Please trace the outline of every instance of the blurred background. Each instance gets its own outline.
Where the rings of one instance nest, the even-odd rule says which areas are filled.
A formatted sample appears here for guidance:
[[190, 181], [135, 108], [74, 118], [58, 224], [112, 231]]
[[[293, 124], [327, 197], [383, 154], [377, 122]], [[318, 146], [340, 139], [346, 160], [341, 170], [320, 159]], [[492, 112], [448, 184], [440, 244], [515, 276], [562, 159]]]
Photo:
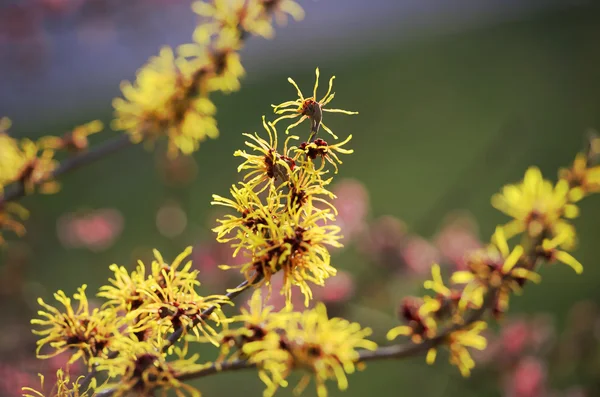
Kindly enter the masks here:
[[[270, 105], [291, 98], [295, 91], [285, 80], [290, 75], [303, 87], [312, 86], [316, 65], [324, 78], [336, 74], [336, 107], [360, 111], [359, 116], [328, 115], [327, 124], [342, 138], [352, 133], [355, 155], [345, 156], [334, 186], [346, 247], [334, 252], [333, 263], [341, 272], [315, 295], [328, 303], [329, 311], [373, 327], [376, 341], [383, 342], [386, 330], [397, 324], [395, 312], [402, 297], [418, 293], [433, 261], [439, 261], [449, 271], [461, 266], [464, 251], [480, 246], [506, 218], [490, 206], [490, 196], [507, 183], [518, 181], [529, 165], [536, 165], [552, 180], [560, 166], [567, 166], [584, 145], [586, 132], [600, 127], [600, 7], [593, 1], [443, 0], [300, 0], [307, 17], [278, 30], [275, 40], [251, 39], [241, 54], [247, 73], [241, 92], [216, 97], [220, 139], [205, 142], [195, 156], [168, 160], [160, 144], [153, 152], [136, 145], [61, 178], [62, 190], [53, 196], [33, 195], [20, 201], [31, 211], [27, 236], [20, 240], [7, 236], [8, 244], [0, 248], [0, 396], [15, 396], [22, 385], [37, 385], [36, 372], [50, 373], [65, 362], [61, 358], [44, 363], [34, 359], [35, 339], [30, 334], [29, 320], [35, 313], [37, 296], [48, 298], [59, 288], [71, 295], [80, 284], [87, 283], [91, 292], [107, 280], [111, 262], [133, 268], [137, 259], [149, 260], [155, 247], [169, 260], [188, 245], [194, 245], [193, 259], [207, 292], [218, 293], [238, 283], [236, 272], [221, 272], [216, 265], [230, 262], [228, 247], [216, 243], [210, 229], [220, 213], [209, 205], [212, 193], [225, 194], [238, 177], [233, 151], [243, 146], [242, 132], [261, 131], [260, 115], [270, 113]], [[119, 81], [133, 78], [138, 67], [162, 45], [189, 42], [196, 20], [187, 0], [1, 0], [0, 5], [0, 115], [12, 118], [14, 137], [57, 135], [93, 119], [112, 120], [111, 98], [119, 95]], [[441, 357], [434, 366], [427, 366], [422, 357], [396, 362], [370, 363], [366, 371], [351, 376], [347, 396], [413, 396], [600, 397], [600, 270], [596, 249], [600, 235], [600, 197], [591, 197], [582, 203], [582, 216], [575, 221], [581, 241], [574, 255], [585, 265], [584, 277], [578, 277], [565, 265], [543, 270], [543, 284], [528, 286], [523, 297], [514, 297], [508, 316], [490, 334], [490, 348], [477, 356], [479, 364], [470, 379], [465, 379]], [[205, 396], [261, 395], [263, 386], [252, 372], [204, 378], [199, 385]], [[109, 130], [91, 138], [95, 144], [119, 134]], [[331, 386], [330, 396], [343, 395]], [[291, 395], [291, 387], [277, 395]]]

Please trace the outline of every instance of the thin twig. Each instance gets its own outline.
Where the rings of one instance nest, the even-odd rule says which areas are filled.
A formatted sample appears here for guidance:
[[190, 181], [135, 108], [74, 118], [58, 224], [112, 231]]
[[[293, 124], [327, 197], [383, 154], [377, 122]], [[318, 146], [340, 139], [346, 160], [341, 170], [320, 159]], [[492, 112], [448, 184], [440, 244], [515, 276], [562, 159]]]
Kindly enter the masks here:
[[[82, 167], [120, 150], [133, 144], [127, 134], [122, 134], [87, 151], [79, 154], [62, 162], [56, 170], [49, 175], [46, 179], [40, 182], [45, 182], [49, 180], [55, 179], [64, 174]], [[8, 187], [5, 195], [0, 198], [0, 208], [4, 203], [17, 200], [25, 195], [25, 190], [22, 183], [15, 183]]]

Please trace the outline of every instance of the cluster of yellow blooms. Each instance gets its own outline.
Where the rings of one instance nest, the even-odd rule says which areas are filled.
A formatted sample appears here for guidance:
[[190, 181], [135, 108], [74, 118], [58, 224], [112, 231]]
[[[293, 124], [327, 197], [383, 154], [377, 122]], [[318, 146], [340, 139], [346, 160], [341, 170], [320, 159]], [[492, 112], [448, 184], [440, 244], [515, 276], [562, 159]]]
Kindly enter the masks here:
[[175, 51], [169, 47], [162, 48], [158, 56], [151, 58], [146, 65], [139, 69], [134, 84], [126, 81], [121, 84], [123, 98], [116, 98], [113, 102], [115, 112], [114, 129], [126, 131], [134, 142], [151, 141], [162, 136], [169, 136], [169, 153], [174, 156], [181, 152], [187, 155], [197, 150], [201, 142], [208, 138], [214, 138], [219, 134], [215, 118], [216, 108], [209, 98], [210, 93], [216, 91], [229, 92], [238, 90], [244, 70], [238, 53], [247, 35], [259, 35], [265, 37], [273, 37], [273, 17], [284, 22], [288, 14], [297, 20], [303, 18], [303, 10], [292, 0], [218, 0], [213, 2], [200, 1], [193, 3], [192, 8], [203, 20], [196, 29], [193, 36], [195, 42], [179, 46]]
[[[162, 136], [168, 136], [168, 152], [172, 157], [180, 153], [189, 154], [198, 149], [200, 142], [219, 135], [215, 118], [216, 108], [208, 96], [211, 92], [218, 91], [227, 93], [239, 89], [244, 70], [238, 53], [247, 35], [257, 35], [268, 38], [272, 37], [274, 20], [283, 25], [289, 16], [297, 20], [304, 17], [303, 9], [293, 0], [220, 0], [209, 2], [203, 0], [192, 3], [192, 9], [200, 16], [201, 21], [194, 33], [194, 43], [180, 45], [176, 51], [167, 46], [139, 69], [134, 84], [126, 81], [121, 83], [123, 98], [114, 98], [115, 118], [112, 123], [113, 129], [126, 131], [134, 143], [151, 142]], [[52, 178], [59, 164], [55, 157], [56, 151], [63, 150], [78, 152], [88, 148], [88, 136], [103, 130], [102, 122], [96, 120], [78, 127], [61, 136], [45, 136], [34, 142], [28, 139], [17, 141], [6, 134], [11, 124], [9, 118], [0, 118], [0, 231], [9, 230], [21, 237], [26, 230], [21, 223], [29, 214], [22, 206], [4, 200], [4, 187], [13, 183], [21, 183], [25, 194], [30, 194], [36, 190], [42, 193], [56, 193], [60, 185]]]
[[56, 150], [67, 150], [80, 151], [86, 149], [88, 145], [87, 136], [102, 130], [102, 123], [97, 120], [78, 127], [67, 133], [62, 137], [45, 136], [35, 142], [26, 138], [19, 140], [11, 137], [8, 133], [12, 122], [7, 118], [0, 118], [0, 125], [0, 176], [0, 245], [4, 241], [1, 234], [2, 230], [9, 230], [21, 237], [25, 232], [25, 228], [21, 222], [28, 217], [28, 211], [18, 203], [5, 201], [4, 196], [5, 189], [8, 185], [17, 183], [21, 185], [26, 195], [37, 191], [44, 194], [56, 193], [61, 186], [53, 178], [53, 174], [58, 168], [59, 164], [55, 157]]
[[[315, 100], [319, 74], [318, 68], [313, 97], [304, 98], [298, 88], [299, 100], [292, 114], [280, 117], [271, 123], [263, 116], [263, 125], [268, 137], [268, 141], [258, 135], [244, 134], [250, 140], [245, 143], [252, 151], [238, 150], [233, 154], [245, 160], [237, 169], [244, 174], [243, 181], [231, 188], [231, 198], [214, 195], [213, 204], [233, 208], [237, 213], [218, 220], [219, 226], [214, 229], [220, 242], [229, 242], [235, 248], [234, 255], [241, 253], [249, 259], [239, 266], [246, 279], [256, 285], [263, 283], [270, 285], [271, 276], [282, 269], [284, 277], [284, 286], [282, 292], [290, 302], [293, 284], [298, 286], [305, 297], [306, 307], [313, 296], [308, 282], [322, 286], [327, 278], [336, 274], [336, 270], [330, 263], [330, 255], [327, 247], [340, 247], [340, 228], [332, 224], [337, 213], [330, 201], [334, 196], [327, 188], [333, 178], [328, 176], [328, 164], [337, 172], [337, 167], [341, 162], [337, 153], [348, 154], [353, 151], [342, 147], [351, 139], [351, 135], [342, 142], [330, 144], [321, 138], [310, 140], [322, 125], [320, 109], [323, 105]], [[299, 142], [299, 136], [289, 136], [281, 148], [275, 124], [279, 119], [300, 118], [292, 127], [307, 119], [311, 122], [309, 141]], [[331, 97], [332, 77], [327, 97]], [[273, 107], [277, 115], [282, 105]], [[318, 114], [319, 124], [315, 124], [315, 114]], [[283, 105], [297, 103], [291, 100]], [[311, 104], [311, 110], [307, 110], [307, 103]], [[340, 111], [351, 115], [355, 112]], [[222, 265], [225, 270], [231, 267]]]
[[[249, 310], [243, 308], [240, 315], [231, 318], [231, 322], [238, 322], [243, 325], [236, 329], [224, 331], [221, 348], [222, 356], [230, 355], [231, 358], [242, 358], [258, 366], [260, 379], [267, 385], [264, 396], [272, 396], [278, 388], [287, 386], [286, 377], [292, 369], [304, 369], [314, 374], [319, 397], [327, 396], [325, 381], [331, 378], [336, 379], [340, 390], [345, 390], [348, 386], [346, 375], [355, 371], [359, 357], [358, 348], [374, 350], [378, 347], [375, 343], [364, 338], [372, 334], [370, 329], [340, 318], [328, 318], [325, 307], [321, 302], [313, 309], [295, 313], [290, 306], [278, 312], [273, 312], [271, 307], [264, 307], [260, 291], [258, 289], [251, 298]], [[295, 393], [300, 393], [311, 379], [306, 374], [295, 389]]]
[[[573, 249], [576, 241], [576, 232], [571, 220], [579, 215], [578, 201], [589, 195], [600, 191], [600, 166], [592, 165], [600, 140], [594, 138], [588, 154], [578, 154], [571, 168], [560, 170], [557, 184], [545, 179], [537, 167], [528, 168], [522, 182], [504, 187], [501, 192], [492, 197], [493, 206], [513, 218], [509, 223], [497, 227], [490, 244], [486, 248], [469, 253], [466, 258], [467, 270], [457, 271], [450, 275], [451, 287], [444, 284], [439, 265], [434, 264], [432, 268], [432, 279], [425, 281], [424, 287], [435, 294], [421, 298], [408, 298], [401, 304], [400, 317], [407, 323], [389, 331], [387, 338], [391, 340], [400, 335], [410, 336], [414, 344], [434, 339], [449, 347], [451, 363], [457, 366], [464, 376], [468, 376], [475, 364], [466, 348], [484, 349], [487, 341], [480, 333], [487, 325], [480, 319], [488, 308], [497, 318], [507, 310], [511, 293], [520, 293], [528, 280], [539, 284], [541, 277], [537, 272], [541, 264], [561, 262], [569, 266], [578, 274], [583, 273], [583, 265], [566, 251]], [[427, 353], [427, 363], [434, 363], [437, 349], [433, 346]], [[510, 249], [508, 239], [521, 236], [521, 242]]]

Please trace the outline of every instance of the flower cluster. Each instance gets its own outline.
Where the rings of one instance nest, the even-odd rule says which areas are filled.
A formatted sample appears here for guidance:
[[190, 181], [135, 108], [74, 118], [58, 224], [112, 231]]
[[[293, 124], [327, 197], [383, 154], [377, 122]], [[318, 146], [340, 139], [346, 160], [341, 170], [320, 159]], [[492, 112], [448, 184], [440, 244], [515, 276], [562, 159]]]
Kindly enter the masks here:
[[9, 184], [20, 184], [25, 194], [30, 194], [36, 191], [45, 194], [52, 194], [57, 192], [60, 186], [53, 176], [58, 169], [59, 163], [55, 156], [57, 151], [65, 149], [79, 151], [88, 147], [88, 136], [102, 130], [102, 123], [96, 120], [78, 127], [67, 133], [63, 137], [45, 136], [34, 142], [26, 138], [18, 140], [7, 134], [12, 122], [7, 118], [0, 118], [0, 180], [0, 244], [5, 242], [1, 234], [2, 230], [10, 230], [19, 237], [25, 235], [25, 228], [22, 223], [29, 215], [28, 211], [22, 206], [15, 202], [9, 202], [4, 199], [5, 189]]
[[[293, 285], [298, 286], [305, 297], [306, 307], [313, 295], [308, 282], [322, 286], [327, 278], [336, 274], [336, 270], [330, 263], [329, 247], [340, 247], [340, 227], [334, 224], [337, 211], [331, 201], [335, 196], [327, 188], [332, 179], [328, 174], [330, 165], [337, 173], [337, 167], [341, 162], [337, 154], [348, 154], [353, 152], [343, 146], [352, 138], [330, 145], [323, 138], [311, 139], [317, 131], [311, 128], [309, 132], [309, 140], [294, 144], [301, 138], [291, 135], [281, 144], [275, 124], [264, 117], [262, 123], [269, 139], [263, 138], [257, 134], [244, 134], [248, 139], [245, 144], [251, 151], [239, 150], [233, 154], [244, 159], [237, 171], [244, 174], [243, 181], [231, 188], [231, 198], [214, 195], [213, 204], [229, 207], [238, 213], [218, 220], [219, 225], [215, 229], [218, 241], [229, 243], [235, 248], [234, 255], [242, 254], [248, 259], [239, 267], [248, 281], [257, 286], [264, 282], [270, 285], [270, 278], [281, 270], [285, 276], [281, 293], [286, 295], [286, 299], [290, 303]], [[301, 117], [315, 120], [314, 114]], [[222, 268], [231, 268], [225, 264]]]
[[23, 387], [23, 397], [89, 397], [93, 396], [93, 391], [96, 385], [95, 379], [86, 387], [81, 387], [80, 383], [83, 379], [83, 377], [79, 377], [73, 381], [70, 374], [62, 369], [58, 369], [56, 375], [56, 381], [51, 390], [45, 390], [44, 383], [44, 377], [40, 374], [40, 380], [41, 386], [39, 390], [29, 387]]
[[[91, 369], [106, 372], [111, 388], [117, 383], [119, 392], [123, 394], [130, 390], [142, 390], [146, 393], [156, 388], [165, 389], [174, 388], [188, 390], [190, 395], [197, 395], [195, 391], [181, 386], [174, 374], [181, 368], [194, 369], [197, 356], [186, 357], [187, 349], [172, 348], [168, 339], [169, 334], [178, 330], [185, 334], [191, 329], [196, 340], [209, 340], [216, 344], [219, 332], [216, 328], [224, 318], [220, 305], [230, 303], [227, 297], [220, 295], [202, 296], [197, 293], [198, 282], [198, 271], [191, 269], [191, 262], [183, 262], [192, 253], [189, 247], [170, 263], [165, 262], [159, 251], [154, 251], [155, 259], [148, 268], [140, 261], [135, 270], [128, 272], [124, 267], [115, 265], [109, 266], [115, 276], [96, 294], [105, 302], [92, 309], [85, 292], [86, 286], [82, 286], [72, 298], [78, 302], [77, 308], [62, 290], [53, 295], [61, 307], [55, 307], [39, 299], [42, 308], [31, 322], [36, 328], [33, 332], [41, 337], [37, 343], [37, 356], [43, 360], [68, 351], [70, 355], [69, 365], [80, 359]], [[168, 358], [173, 352], [178, 356], [174, 361]]]
[[27, 193], [33, 192], [36, 188], [43, 193], [53, 193], [57, 191], [59, 186], [57, 182], [51, 180], [52, 172], [57, 168], [58, 163], [54, 158], [54, 151], [50, 149], [44, 149], [42, 145], [38, 142], [34, 142], [29, 139], [23, 139], [19, 141], [9, 136], [7, 132], [11, 125], [9, 118], [2, 118], [0, 121], [0, 148], [2, 155], [0, 158], [0, 194], [2, 194], [7, 185], [18, 182], [23, 184], [24, 188]]
[[239, 89], [244, 70], [238, 53], [247, 35], [252, 34], [270, 37], [273, 33], [272, 19], [275, 14], [289, 14], [298, 19], [303, 17], [302, 9], [292, 0], [267, 1], [263, 0], [220, 1], [208, 2], [203, 0], [193, 3], [192, 9], [203, 18], [193, 34], [195, 42], [179, 46], [175, 51], [169, 47], [165, 47], [145, 65], [139, 69], [134, 84], [126, 81], [121, 84], [123, 98], [114, 99], [115, 119], [112, 124], [114, 129], [126, 131], [136, 144], [144, 140], [152, 141], [161, 136], [167, 136], [169, 140], [169, 155], [174, 156], [180, 153], [189, 154], [197, 150], [201, 142], [208, 138], [214, 138], [219, 134], [215, 118], [216, 108], [208, 95], [214, 91], [231, 92]]
[[274, 312], [272, 308], [263, 304], [261, 293], [257, 289], [251, 298], [249, 310], [243, 309], [240, 315], [233, 317], [230, 321], [241, 324], [239, 328], [226, 330], [222, 334], [222, 361], [242, 358], [258, 367], [260, 379], [267, 385], [264, 396], [272, 396], [278, 388], [287, 386], [286, 378], [294, 368], [308, 371], [294, 391], [301, 392], [313, 376], [315, 380], [318, 397], [327, 397], [326, 381], [330, 379], [336, 380], [340, 390], [345, 390], [348, 386], [347, 374], [351, 374], [356, 370], [359, 357], [357, 349], [376, 350], [377, 344], [365, 338], [371, 334], [371, 330], [341, 318], [328, 318], [324, 304], [319, 304], [314, 308], [301, 313], [292, 311], [289, 306], [278, 312]]
[[[561, 170], [556, 184], [544, 179], [539, 169], [534, 166], [528, 169], [522, 182], [504, 187], [501, 192], [492, 197], [492, 205], [514, 219], [505, 225], [497, 227], [489, 245], [466, 254], [464, 260], [464, 270], [459, 270], [450, 275], [451, 286], [445, 286], [439, 265], [435, 264], [432, 269], [432, 279], [425, 282], [424, 287], [436, 295], [419, 298], [407, 298], [401, 305], [400, 316], [406, 323], [388, 331], [388, 339], [394, 339], [400, 335], [410, 336], [414, 343], [435, 341], [427, 356], [427, 362], [432, 363], [435, 359], [438, 344], [446, 345], [450, 351], [450, 362], [458, 367], [463, 376], [469, 375], [474, 363], [467, 348], [484, 349], [487, 341], [480, 333], [487, 325], [481, 318], [488, 309], [496, 317], [501, 316], [508, 308], [510, 296], [514, 293], [520, 294], [527, 281], [539, 283], [541, 278], [537, 271], [542, 262], [550, 263], [561, 262], [569, 266], [578, 274], [582, 273], [584, 266], [567, 251], [573, 248], [576, 241], [575, 227], [570, 221], [580, 213], [576, 203], [587, 195], [598, 191], [598, 166], [591, 165], [593, 156], [589, 154], [578, 154], [572, 168]], [[521, 235], [521, 242], [510, 248], [509, 239]]]

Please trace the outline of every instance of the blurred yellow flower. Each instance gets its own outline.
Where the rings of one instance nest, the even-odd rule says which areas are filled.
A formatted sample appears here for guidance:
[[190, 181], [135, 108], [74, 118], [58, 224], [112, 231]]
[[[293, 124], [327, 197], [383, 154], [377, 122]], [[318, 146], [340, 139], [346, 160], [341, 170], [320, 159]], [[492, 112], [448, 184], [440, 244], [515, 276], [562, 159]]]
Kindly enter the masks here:
[[[211, 364], [197, 364], [198, 354], [186, 358], [182, 356], [175, 360], [167, 360], [159, 345], [153, 341], [141, 341], [134, 339], [123, 337], [115, 341], [114, 350], [121, 352], [118, 356], [111, 358], [99, 357], [94, 359], [93, 363], [98, 371], [105, 372], [111, 378], [111, 382], [98, 389], [98, 394], [107, 389], [114, 390], [111, 395], [119, 397], [133, 395], [145, 396], [158, 391], [165, 395], [170, 391], [174, 392], [177, 397], [200, 397], [201, 393], [195, 388], [177, 378], [187, 371], [196, 371], [204, 368]], [[182, 355], [188, 351], [181, 351]]]
[[38, 142], [39, 146], [44, 149], [61, 150], [65, 149], [75, 151], [81, 151], [87, 149], [89, 145], [88, 136], [99, 132], [103, 130], [104, 126], [102, 122], [98, 120], [94, 120], [87, 123], [76, 127], [72, 130], [68, 132], [61, 137], [53, 136], [46, 136], [41, 138]]
[[30, 387], [22, 387], [23, 397], [92, 397], [94, 395], [94, 390], [96, 387], [96, 380], [92, 379], [84, 391], [80, 384], [85, 377], [81, 376], [71, 382], [71, 377], [69, 373], [62, 369], [58, 369], [56, 373], [56, 382], [49, 391], [45, 391], [44, 380], [44, 376], [39, 374], [41, 386], [39, 391]]
[[267, 387], [263, 395], [272, 396], [278, 388], [287, 386], [286, 378], [293, 369], [301, 369], [309, 372], [294, 390], [296, 394], [301, 393], [313, 376], [317, 386], [317, 396], [322, 397], [327, 396], [326, 380], [336, 380], [340, 391], [348, 388], [347, 374], [351, 374], [356, 370], [359, 357], [358, 349], [376, 350], [377, 344], [365, 338], [371, 334], [371, 330], [341, 318], [329, 318], [324, 305], [320, 303], [314, 308], [301, 313], [291, 311], [290, 305], [279, 312], [273, 312], [271, 307], [263, 305], [259, 289], [251, 298], [250, 311], [245, 311], [239, 316], [232, 318], [233, 322], [243, 322], [243, 326], [236, 331], [228, 331], [225, 335], [226, 347], [224, 351], [227, 355], [233, 346], [238, 349], [232, 357], [245, 357], [259, 368], [259, 376]]
[[52, 174], [58, 166], [58, 162], [54, 158], [54, 150], [45, 149], [40, 152], [41, 147], [39, 144], [27, 139], [23, 139], [19, 142], [12, 138], [3, 131], [10, 126], [10, 121], [5, 118], [0, 120], [0, 149], [3, 153], [0, 157], [0, 195], [6, 186], [12, 183], [18, 182], [22, 182], [27, 194], [33, 193], [36, 188], [42, 193], [51, 194], [59, 190], [59, 184], [52, 180]]
[[[484, 336], [480, 335], [480, 332], [487, 328], [487, 324], [483, 321], [478, 321], [462, 329], [454, 331], [449, 334], [445, 342], [448, 346], [450, 353], [450, 363], [458, 367], [461, 373], [464, 377], [468, 377], [475, 364], [467, 348], [473, 348], [479, 350], [485, 349], [487, 345], [487, 341]], [[433, 348], [428, 351], [426, 359], [428, 364], [434, 364], [437, 353], [437, 348]]]
[[571, 199], [592, 193], [600, 192], [600, 166], [589, 166], [588, 161], [588, 156], [583, 153], [578, 153], [571, 168], [567, 169], [562, 168], [559, 172], [559, 177], [567, 181], [572, 189], [571, 193]]
[[567, 181], [561, 180], [554, 186], [550, 181], [543, 179], [540, 169], [532, 167], [527, 170], [522, 183], [505, 186], [500, 194], [495, 194], [492, 198], [492, 206], [515, 219], [504, 226], [505, 232], [508, 238], [522, 232], [527, 232], [530, 237], [537, 237], [548, 233], [552, 236], [556, 235], [559, 228], [570, 224], [563, 218], [576, 218], [579, 213], [578, 207], [569, 201], [569, 185]]
[[537, 273], [519, 265], [523, 258], [523, 247], [519, 245], [510, 250], [502, 227], [497, 227], [492, 239], [492, 244], [485, 249], [476, 251], [467, 257], [466, 261], [469, 271], [457, 271], [452, 274], [451, 281], [457, 284], [465, 284], [459, 306], [463, 310], [469, 307], [478, 308], [483, 305], [485, 296], [488, 291], [494, 289], [496, 298], [494, 310], [498, 313], [502, 313], [507, 309], [510, 293], [520, 293], [522, 285], [527, 280], [538, 283], [541, 279]]
[[0, 245], [4, 243], [4, 239], [2, 236], [2, 231], [7, 230], [11, 231], [21, 238], [24, 235], [26, 231], [21, 221], [25, 220], [29, 217], [29, 212], [24, 207], [17, 203], [7, 202], [0, 202]]
[[198, 89], [204, 74], [194, 72], [187, 64], [185, 58], [175, 57], [171, 48], [165, 46], [156, 57], [151, 58], [145, 66], [138, 70], [134, 84], [125, 81], [120, 85], [124, 98], [114, 98], [115, 118], [111, 126], [117, 130], [125, 130], [131, 137], [133, 142], [138, 143], [145, 139], [153, 140], [162, 136], [169, 136], [169, 153], [174, 157], [179, 151], [187, 155], [198, 149], [200, 143], [207, 138], [214, 138], [219, 134], [214, 117], [216, 109], [212, 102], [203, 95], [198, 95]]

